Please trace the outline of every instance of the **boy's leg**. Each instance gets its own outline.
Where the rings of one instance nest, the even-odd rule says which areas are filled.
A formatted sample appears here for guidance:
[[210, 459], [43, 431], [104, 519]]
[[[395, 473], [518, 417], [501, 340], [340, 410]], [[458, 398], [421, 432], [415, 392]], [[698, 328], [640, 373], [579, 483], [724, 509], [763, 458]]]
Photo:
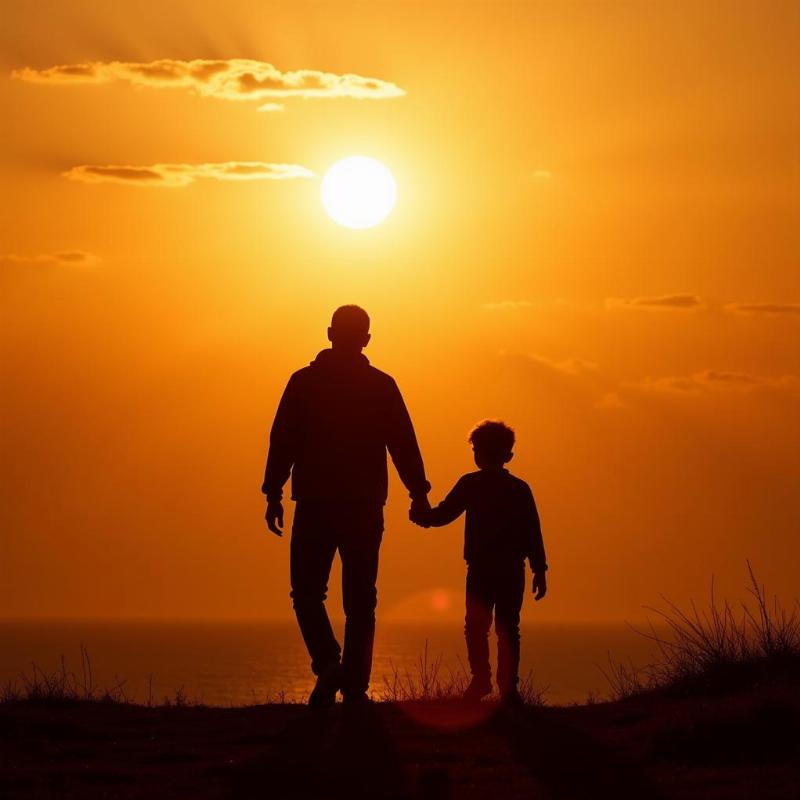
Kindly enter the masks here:
[[519, 675], [520, 647], [520, 636], [519, 625], [525, 585], [525, 568], [524, 561], [498, 572], [496, 591], [495, 626], [498, 639], [498, 658], [497, 681], [501, 696], [516, 692]]
[[370, 503], [363, 505], [352, 505], [343, 510], [339, 532], [339, 550], [342, 563], [342, 582], [343, 604], [346, 618], [344, 639], [342, 691], [346, 701], [363, 699], [369, 684], [372, 662], [377, 596], [376, 584], [378, 571], [379, 553], [383, 531], [383, 506]]
[[468, 565], [466, 584], [466, 601], [465, 634], [468, 656], [473, 682], [481, 686], [488, 686], [491, 690], [491, 669], [489, 659], [488, 634], [491, 625], [493, 600], [491, 576], [487, 575], [472, 565]]
[[296, 507], [292, 530], [290, 553], [291, 596], [299, 627], [311, 659], [312, 670], [317, 677], [334, 664], [338, 664], [341, 650], [333, 632], [324, 604], [327, 594], [327, 585], [336, 548], [336, 542], [330, 519], [326, 515], [324, 505], [299, 502]]

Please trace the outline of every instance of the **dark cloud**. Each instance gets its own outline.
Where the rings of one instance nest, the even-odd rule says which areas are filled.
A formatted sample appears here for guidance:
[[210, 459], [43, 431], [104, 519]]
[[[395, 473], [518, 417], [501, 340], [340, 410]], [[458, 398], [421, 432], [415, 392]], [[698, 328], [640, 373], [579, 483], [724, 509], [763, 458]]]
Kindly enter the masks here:
[[713, 370], [709, 369], [686, 376], [650, 377], [626, 385], [631, 389], [653, 392], [661, 392], [687, 395], [717, 390], [726, 391], [787, 390], [794, 391], [800, 388], [800, 376], [788, 374], [777, 377], [768, 377], [742, 372]]
[[779, 315], [800, 316], [800, 304], [762, 303], [733, 303], [725, 306], [725, 310], [735, 313], [750, 315]]
[[662, 296], [646, 297], [622, 298], [606, 298], [606, 308], [615, 309], [619, 308], [626, 309], [657, 310], [696, 310], [703, 307], [701, 299], [697, 295], [685, 294], [675, 294]]
[[55, 253], [30, 255], [8, 254], [0, 254], [0, 264], [12, 265], [10, 264], [21, 265], [25, 264], [38, 265], [92, 266], [102, 261], [97, 255], [86, 251], [63, 251]]
[[155, 169], [118, 166], [101, 166], [85, 165], [83, 166], [75, 167], [65, 173], [65, 177], [86, 182], [101, 182], [106, 181], [129, 182], [153, 182], [157, 183], [164, 180], [164, 175]]

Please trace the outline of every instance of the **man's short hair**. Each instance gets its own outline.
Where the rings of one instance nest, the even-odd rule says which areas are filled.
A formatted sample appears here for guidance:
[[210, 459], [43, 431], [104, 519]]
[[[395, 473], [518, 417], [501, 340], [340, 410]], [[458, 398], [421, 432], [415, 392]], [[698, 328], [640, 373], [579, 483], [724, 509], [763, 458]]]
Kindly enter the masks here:
[[498, 420], [484, 420], [475, 426], [469, 435], [469, 440], [475, 449], [491, 457], [504, 458], [512, 452], [515, 441], [515, 434], [512, 428]]
[[359, 306], [350, 304], [341, 306], [334, 311], [331, 321], [331, 328], [339, 333], [363, 335], [369, 333], [370, 319], [366, 311]]

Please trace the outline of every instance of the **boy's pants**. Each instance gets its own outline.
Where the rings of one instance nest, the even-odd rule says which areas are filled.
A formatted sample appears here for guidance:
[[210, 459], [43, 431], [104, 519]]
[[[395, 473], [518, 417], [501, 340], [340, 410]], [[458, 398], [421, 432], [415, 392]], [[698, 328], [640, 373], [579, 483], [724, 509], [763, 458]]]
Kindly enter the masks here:
[[491, 674], [489, 659], [488, 633], [491, 626], [493, 611], [498, 642], [497, 684], [502, 695], [517, 688], [520, 654], [520, 641], [519, 624], [525, 584], [525, 561], [514, 562], [507, 564], [468, 564], [466, 583], [466, 606], [465, 633], [470, 669], [475, 680], [490, 682]]
[[376, 585], [379, 553], [383, 530], [383, 505], [378, 503], [301, 501], [297, 503], [292, 529], [290, 555], [291, 595], [300, 630], [312, 660], [312, 670], [317, 676], [333, 663], [338, 663], [342, 651], [332, 629], [325, 607], [329, 577], [335, 554], [338, 548], [342, 565], [342, 586], [343, 604], [346, 618], [342, 664], [343, 674], [342, 694], [357, 695], [367, 691], [371, 670], [377, 597]]

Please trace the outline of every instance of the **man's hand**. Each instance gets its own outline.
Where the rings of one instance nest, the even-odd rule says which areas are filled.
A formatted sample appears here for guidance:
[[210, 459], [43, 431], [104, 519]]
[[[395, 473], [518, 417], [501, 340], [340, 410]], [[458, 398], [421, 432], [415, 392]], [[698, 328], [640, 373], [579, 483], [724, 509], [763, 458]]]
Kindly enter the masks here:
[[269, 530], [279, 537], [283, 535], [283, 507], [281, 501], [268, 501], [265, 517]]
[[416, 524], [424, 528], [429, 528], [430, 526], [428, 519], [431, 509], [427, 496], [423, 496], [412, 499], [409, 514], [409, 519]]
[[546, 573], [544, 572], [534, 573], [532, 586], [532, 590], [535, 595], [535, 600], [538, 601], [542, 599], [547, 593], [547, 588]]

